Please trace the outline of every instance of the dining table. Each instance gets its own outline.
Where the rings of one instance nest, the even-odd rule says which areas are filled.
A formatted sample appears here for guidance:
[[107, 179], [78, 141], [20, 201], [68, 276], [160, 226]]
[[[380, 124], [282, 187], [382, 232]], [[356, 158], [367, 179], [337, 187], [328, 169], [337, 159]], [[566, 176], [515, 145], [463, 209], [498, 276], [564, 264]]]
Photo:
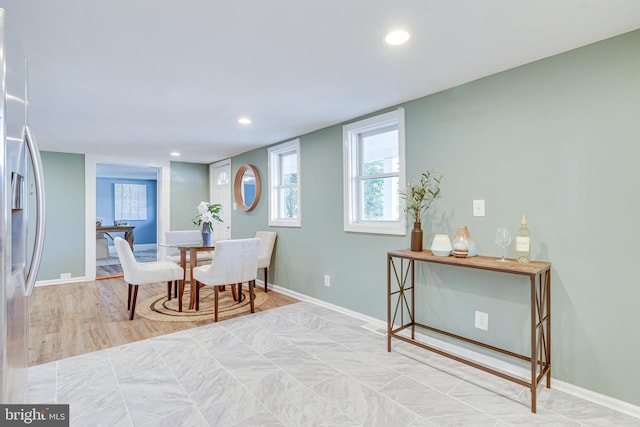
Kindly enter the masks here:
[[[197, 265], [197, 252], [210, 251], [214, 251], [216, 247], [212, 244], [206, 245], [201, 241], [197, 242], [177, 243], [162, 243], [160, 246], [177, 249], [180, 253], [180, 265], [183, 269], [183, 280], [179, 290], [180, 296], [179, 301], [181, 301], [184, 291], [184, 287], [187, 282], [186, 277], [186, 272], [187, 252], [189, 255], [189, 276], [190, 292], [189, 309], [193, 310], [195, 306], [196, 300], [195, 280], [193, 280], [193, 270]], [[182, 312], [182, 305], [179, 304], [178, 312]]]

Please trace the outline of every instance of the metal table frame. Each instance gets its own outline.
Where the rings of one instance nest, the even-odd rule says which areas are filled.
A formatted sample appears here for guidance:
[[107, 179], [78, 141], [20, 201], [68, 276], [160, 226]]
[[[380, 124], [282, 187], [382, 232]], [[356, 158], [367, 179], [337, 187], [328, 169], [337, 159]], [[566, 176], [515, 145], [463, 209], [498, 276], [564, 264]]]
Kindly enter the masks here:
[[[407, 249], [387, 252], [387, 350], [391, 352], [391, 341], [392, 337], [415, 345], [529, 388], [531, 392], [531, 412], [536, 413], [536, 392], [539, 384], [546, 375], [546, 387], [551, 388], [551, 346], [550, 263], [534, 261], [524, 264], [511, 259], [509, 263], [497, 262], [498, 258], [481, 256], [462, 258], [434, 256], [430, 251], [415, 252]], [[511, 274], [528, 276], [530, 279], [531, 339], [530, 355], [523, 355], [419, 323], [415, 321], [415, 261], [421, 262], [441, 264], [457, 267], [486, 270]], [[513, 357], [530, 362], [531, 375], [529, 380], [509, 374], [447, 352], [417, 340], [414, 335], [416, 327], [454, 338]], [[400, 333], [410, 327], [410, 338]], [[392, 290], [392, 279], [398, 288]]]

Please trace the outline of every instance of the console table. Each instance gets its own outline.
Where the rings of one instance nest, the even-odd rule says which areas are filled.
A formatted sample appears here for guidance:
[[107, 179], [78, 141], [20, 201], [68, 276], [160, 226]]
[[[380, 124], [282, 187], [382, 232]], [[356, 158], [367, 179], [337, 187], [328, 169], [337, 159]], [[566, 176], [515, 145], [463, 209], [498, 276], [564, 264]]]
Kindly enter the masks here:
[[96, 234], [105, 234], [113, 240], [113, 237], [108, 233], [113, 232], [124, 232], [124, 238], [129, 244], [133, 252], [134, 249], [134, 240], [133, 231], [136, 226], [117, 226], [96, 226]]
[[[412, 251], [406, 249], [387, 252], [387, 346], [390, 353], [392, 337], [404, 341], [498, 376], [529, 388], [531, 392], [531, 412], [536, 413], [536, 391], [541, 380], [546, 376], [546, 387], [550, 388], [551, 382], [550, 275], [551, 263], [532, 261], [528, 263], [518, 263], [515, 259], [508, 262], [499, 262], [498, 258], [482, 256], [463, 258], [433, 256], [431, 251]], [[516, 353], [416, 322], [415, 291], [415, 262], [421, 262], [473, 269], [478, 269], [529, 277], [530, 285], [530, 306], [531, 314], [530, 341], [530, 354], [524, 355]], [[529, 362], [531, 372], [529, 381], [480, 364], [419, 341], [415, 337], [416, 327], [447, 336]], [[410, 327], [410, 338], [408, 332], [400, 333]]]

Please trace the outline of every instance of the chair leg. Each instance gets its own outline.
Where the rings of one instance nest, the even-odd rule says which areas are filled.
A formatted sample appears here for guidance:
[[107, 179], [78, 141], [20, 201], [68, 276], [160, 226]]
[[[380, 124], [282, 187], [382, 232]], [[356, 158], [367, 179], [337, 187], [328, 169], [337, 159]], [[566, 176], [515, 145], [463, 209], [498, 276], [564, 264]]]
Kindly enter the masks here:
[[237, 300], [240, 304], [242, 301], [242, 296], [243, 298], [242, 289], [242, 283], [238, 283], [237, 285], [238, 293], [238, 300]]
[[219, 297], [218, 292], [219, 294], [219, 288], [218, 286], [214, 286], [214, 322], [217, 322], [218, 320], [218, 305]]
[[178, 295], [178, 311], [181, 312], [182, 312], [183, 293], [184, 291], [184, 281], [182, 280], [180, 281], [178, 281], [178, 288], [179, 286]]
[[[237, 297], [235, 285], [230, 285], [233, 299], [235, 301], [239, 301]], [[224, 291], [224, 288], [223, 289]]]
[[267, 287], [268, 281], [268, 267], [265, 267], [264, 270], [264, 285], [265, 293], [269, 292], [268, 291], [268, 285]]
[[196, 279], [195, 284], [195, 310], [198, 311], [199, 311], [199, 292], [200, 284]]
[[178, 297], [178, 280], [174, 280], [176, 281], [169, 281], [167, 287], [167, 292], [168, 296], [167, 298], [169, 302], [172, 298], [172, 291], [171, 289], [173, 284], [173, 297], [176, 298]]
[[132, 289], [132, 285], [130, 284], [128, 284], [128, 295], [127, 306], [127, 310], [128, 312], [131, 308], [131, 301]]
[[254, 292], [255, 280], [252, 280], [248, 282], [248, 284], [250, 297], [250, 301], [251, 313], [253, 313], [255, 312], [254, 305]]
[[133, 292], [133, 298], [131, 306], [130, 315], [129, 320], [133, 320], [135, 312], [135, 309], [138, 291], [138, 285], [135, 285]]

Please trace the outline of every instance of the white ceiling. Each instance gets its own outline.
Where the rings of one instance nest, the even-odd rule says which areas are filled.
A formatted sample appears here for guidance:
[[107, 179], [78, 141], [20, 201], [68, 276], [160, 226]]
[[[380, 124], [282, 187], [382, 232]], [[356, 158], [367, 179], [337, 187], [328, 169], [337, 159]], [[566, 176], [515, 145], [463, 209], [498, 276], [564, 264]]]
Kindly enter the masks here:
[[[277, 142], [549, 56], [640, 28], [640, 0], [373, 0], [113, 0], [100, 2], [87, 0], [0, 0], [10, 20], [17, 21], [30, 66], [30, 120], [42, 150], [168, 160], [170, 151], [181, 151], [180, 161], [208, 163]], [[382, 42], [387, 31], [401, 27], [411, 32], [411, 40], [402, 47], [389, 47]], [[254, 122], [246, 127], [235, 122], [240, 115], [250, 116]]]

